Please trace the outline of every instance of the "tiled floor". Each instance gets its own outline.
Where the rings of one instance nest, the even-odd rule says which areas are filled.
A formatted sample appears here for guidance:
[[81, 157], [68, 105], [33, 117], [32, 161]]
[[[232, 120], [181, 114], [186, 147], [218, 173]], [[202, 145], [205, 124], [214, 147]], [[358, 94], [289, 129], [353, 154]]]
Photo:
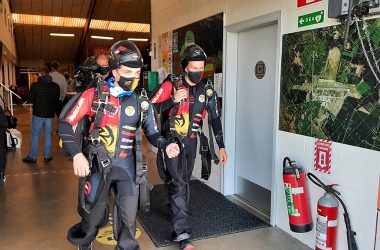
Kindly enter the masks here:
[[[7, 172], [8, 178], [5, 185], [0, 185], [0, 250], [11, 250], [15, 249], [22, 250], [26, 249], [51, 250], [75, 249], [66, 239], [66, 233], [68, 228], [79, 220], [76, 210], [77, 177], [74, 176], [72, 169], [72, 162], [59, 153], [57, 146], [57, 138], [54, 134], [53, 160], [45, 165], [40, 154], [37, 164], [24, 164], [21, 159], [28, 154], [30, 138], [31, 112], [29, 106], [21, 106], [16, 108], [15, 113], [18, 119], [18, 129], [23, 134], [22, 148], [15, 151], [7, 153]], [[193, 242], [197, 249], [220, 249], [297, 250], [310, 249], [279, 229], [272, 227]], [[141, 235], [138, 239], [142, 250], [157, 249], [139, 224]], [[160, 183], [156, 173], [152, 167], [148, 178], [154, 183]], [[94, 249], [113, 249], [113, 246], [105, 245], [95, 241]], [[154, 154], [145, 149], [148, 156], [148, 166], [154, 164]], [[163, 249], [178, 249], [174, 245]]]

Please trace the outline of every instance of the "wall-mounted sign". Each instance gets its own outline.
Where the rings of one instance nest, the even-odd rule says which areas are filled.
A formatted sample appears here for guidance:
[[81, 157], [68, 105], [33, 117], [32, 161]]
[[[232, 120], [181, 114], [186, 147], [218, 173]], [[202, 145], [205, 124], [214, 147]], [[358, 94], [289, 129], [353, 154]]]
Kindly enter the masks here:
[[317, 139], [316, 138], [315, 145], [315, 151], [314, 166], [315, 170], [325, 173], [326, 173], [330, 174], [331, 164], [331, 152], [332, 142], [327, 140]]
[[179, 48], [178, 41], [178, 32], [173, 32], [173, 35], [172, 40], [173, 38], [172, 47], [172, 52], [174, 53], [178, 53], [179, 51], [178, 46]]
[[258, 61], [255, 67], [255, 75], [258, 79], [262, 79], [265, 75], [266, 71], [266, 66], [264, 62], [263, 61], [259, 61], [259, 63]]
[[324, 10], [319, 11], [315, 12], [300, 16], [298, 16], [298, 28], [312, 25], [319, 24], [324, 22]]
[[297, 6], [300, 7], [301, 7], [311, 4], [323, 1], [321, 0], [298, 0], [297, 2]]

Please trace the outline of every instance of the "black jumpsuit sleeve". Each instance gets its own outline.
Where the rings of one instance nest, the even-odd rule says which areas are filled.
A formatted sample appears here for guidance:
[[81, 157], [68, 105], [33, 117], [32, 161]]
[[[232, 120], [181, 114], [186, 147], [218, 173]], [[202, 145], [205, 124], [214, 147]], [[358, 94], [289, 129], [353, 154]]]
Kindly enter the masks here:
[[72, 127], [69, 123], [60, 121], [59, 128], [59, 134], [62, 139], [62, 142], [67, 150], [68, 150], [71, 156], [73, 157], [79, 153], [83, 152], [82, 151], [81, 147], [76, 140], [74, 132]]
[[150, 103], [146, 118], [142, 121], [142, 127], [147, 138], [150, 143], [154, 146], [160, 149], [163, 149], [167, 147], [170, 143], [170, 142], [161, 135], [158, 130], [157, 122], [152, 104]]
[[214, 133], [215, 139], [217, 143], [219, 148], [225, 148], [221, 120], [221, 109], [218, 101], [218, 97], [215, 91], [214, 92], [212, 96], [209, 100], [207, 110], [212, 122], [212, 129]]

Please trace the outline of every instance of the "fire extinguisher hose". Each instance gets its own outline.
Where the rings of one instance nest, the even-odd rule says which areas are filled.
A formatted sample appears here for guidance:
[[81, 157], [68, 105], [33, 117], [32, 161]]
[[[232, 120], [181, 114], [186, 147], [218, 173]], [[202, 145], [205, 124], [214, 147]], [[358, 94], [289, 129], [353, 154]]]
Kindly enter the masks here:
[[340, 195], [341, 195], [337, 190], [333, 189], [333, 185], [327, 185], [323, 183], [320, 179], [313, 174], [312, 173], [308, 173], [307, 175], [310, 181], [312, 182], [323, 189], [328, 193], [332, 194], [341, 204], [343, 208], [344, 212], [343, 217], [344, 215], [344, 220], [346, 225], [346, 229], [348, 246], [348, 250], [358, 250], [358, 248], [355, 239], [356, 232], [352, 231], [351, 224], [348, 212], [346, 206], [343, 201], [339, 196]]
[[283, 170], [285, 171], [286, 166], [286, 162], [288, 162], [289, 166], [293, 169], [294, 173], [296, 175], [296, 179], [298, 183], [300, 180], [300, 173], [294, 160], [293, 162], [290, 158], [286, 157], [285, 157], [283, 161]]

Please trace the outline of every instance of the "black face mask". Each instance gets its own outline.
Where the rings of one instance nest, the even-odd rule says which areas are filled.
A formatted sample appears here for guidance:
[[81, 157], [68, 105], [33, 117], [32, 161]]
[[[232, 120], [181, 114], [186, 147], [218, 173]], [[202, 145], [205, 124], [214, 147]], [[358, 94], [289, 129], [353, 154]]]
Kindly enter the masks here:
[[203, 73], [203, 71], [195, 71], [197, 72], [188, 71], [188, 73], [187, 74], [191, 82], [196, 83], [194, 84], [198, 84], [201, 81]]
[[134, 78], [135, 77], [130, 78], [126, 78], [126, 77], [120, 75], [120, 78], [118, 82], [119, 86], [125, 91], [134, 91], [138, 84], [138, 79]]
[[103, 67], [101, 66], [100, 68], [99, 66], [98, 73], [104, 76], [105, 75], [109, 72], [110, 69], [109, 66]]

